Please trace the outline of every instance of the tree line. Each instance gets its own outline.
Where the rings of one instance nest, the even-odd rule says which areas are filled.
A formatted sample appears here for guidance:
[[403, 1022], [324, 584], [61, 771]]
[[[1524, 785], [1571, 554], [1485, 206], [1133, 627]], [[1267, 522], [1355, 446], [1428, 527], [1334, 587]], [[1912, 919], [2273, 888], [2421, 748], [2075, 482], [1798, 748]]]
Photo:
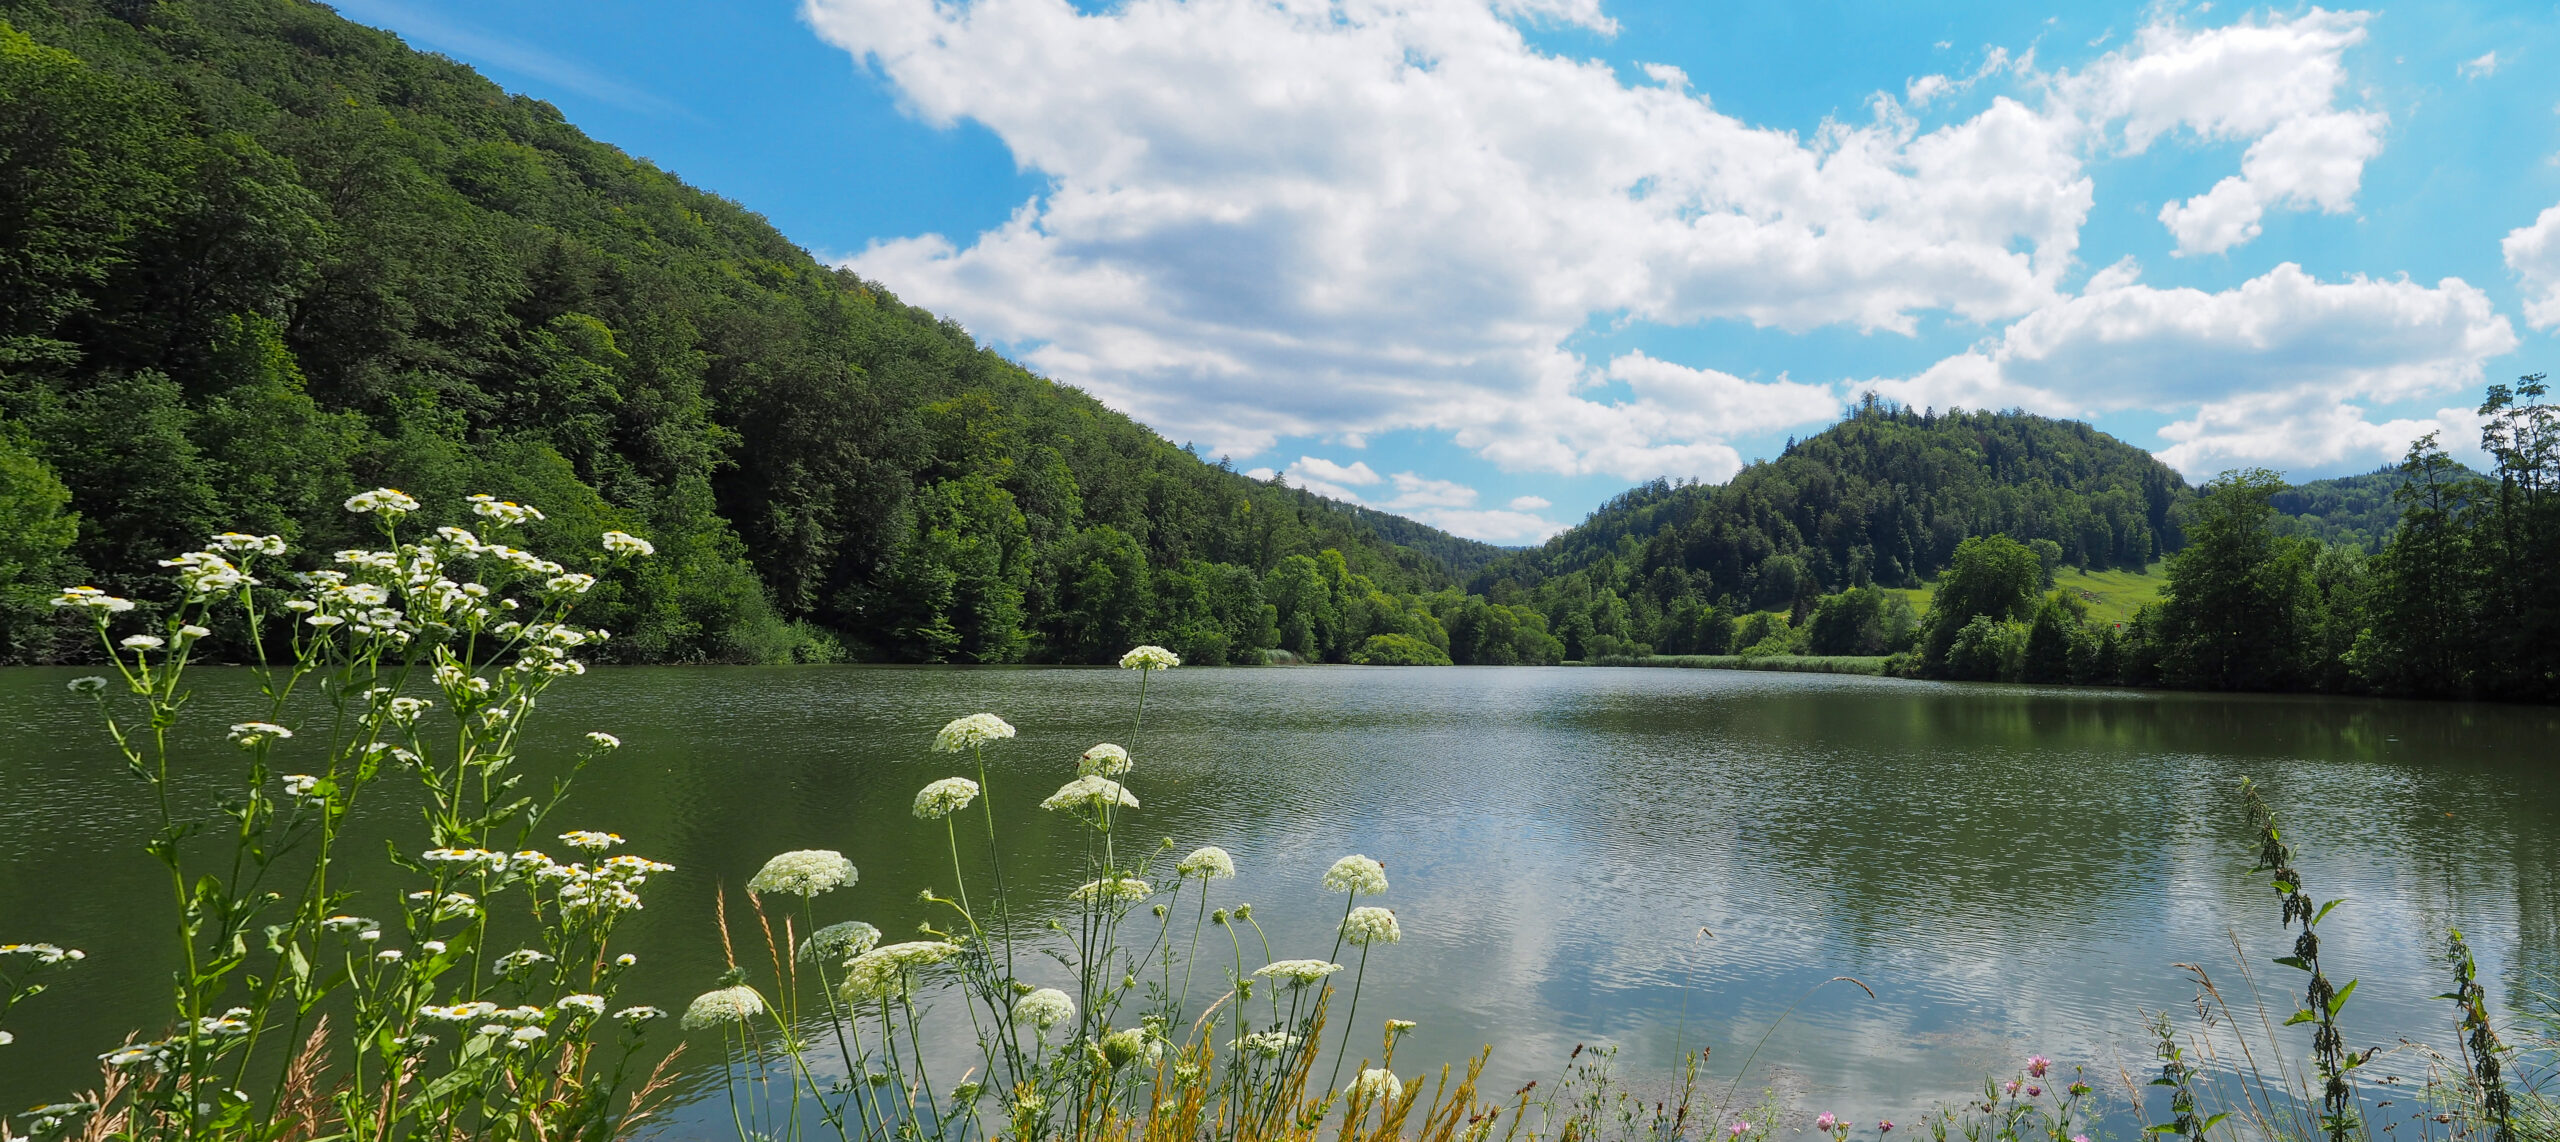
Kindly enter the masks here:
[[2094, 624], [2073, 593], [2045, 591], [2038, 555], [2008, 535], [1976, 537], [1961, 543], [1900, 666], [1910, 672], [1941, 678], [2150, 685], [2192, 689], [2301, 691], [2560, 702], [2560, 448], [2560, 408], [2550, 404], [2544, 375], [2488, 388], [2481, 444], [2492, 470], [2475, 474], [2452, 460], [2433, 433], [2413, 443], [2394, 473], [2396, 519], [2377, 550], [2298, 533], [2277, 506], [2289, 490], [2280, 475], [2259, 468], [2227, 472], [2181, 509], [2184, 546], [2168, 558], [2163, 596], [2121, 624]]

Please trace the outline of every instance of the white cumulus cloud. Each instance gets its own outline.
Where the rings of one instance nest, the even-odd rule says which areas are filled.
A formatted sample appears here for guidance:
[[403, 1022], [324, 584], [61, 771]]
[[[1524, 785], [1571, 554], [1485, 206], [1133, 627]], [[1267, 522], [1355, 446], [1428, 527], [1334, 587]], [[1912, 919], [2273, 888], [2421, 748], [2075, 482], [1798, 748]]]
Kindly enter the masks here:
[[2027, 316], [1973, 350], [1942, 360], [1917, 376], [1862, 386], [1914, 405], [2027, 408], [2065, 417], [2134, 409], [2197, 408], [2197, 414], [2162, 431], [2173, 443], [2161, 456], [2193, 478], [2242, 462], [2282, 468], [2393, 458], [2416, 432], [2409, 421], [2370, 426], [2355, 401], [2387, 403], [2443, 393], [2481, 381], [2487, 360], [2517, 348], [2519, 337], [2483, 291], [2453, 277], [2430, 285], [2357, 276], [2323, 283], [2290, 262], [2222, 292], [2147, 287], [2130, 259], [2095, 275], [2082, 294]]
[[[1993, 48], [1963, 77], [1922, 76], [1806, 133], [1769, 128], [1728, 116], [1676, 66], [1645, 65], [1639, 77], [1536, 49], [1520, 20], [1615, 30], [1595, 0], [1130, 0], [1087, 13], [1062, 0], [803, 0], [809, 25], [882, 75], [911, 113], [932, 124], [981, 123], [1047, 186], [990, 231], [881, 241], [846, 264], [1172, 435], [1251, 457], [1290, 437], [1357, 443], [1377, 431], [1435, 430], [1510, 470], [1723, 479], [1742, 463], [1732, 440], [1831, 419], [1841, 406], [1838, 386], [1753, 377], [1632, 352], [1594, 363], [1567, 346], [1594, 324], [1738, 322], [1792, 332], [1827, 326], [1895, 336], [1941, 316], [1994, 329], [1985, 346], [1890, 386], [1980, 404], [2188, 411], [2230, 395], [2344, 380], [2363, 392], [2425, 391], [2477, 365], [2476, 289], [2361, 280], [2322, 284], [2287, 266], [2226, 294], [2149, 290], [2123, 271], [2066, 294], [2095, 192], [2087, 161], [2179, 140], [2248, 146], [2235, 174], [2160, 212], [2184, 253], [2231, 250], [2257, 233], [2268, 210], [2349, 210], [2388, 120], [2343, 102], [2346, 52], [2365, 38], [2366, 13], [2317, 10], [2192, 30], [2167, 17], [2077, 71], [2045, 71]], [[1292, 481], [1442, 513], [1487, 512], [1356, 464], [1320, 469], [1302, 456]], [[1924, 125], [1919, 111], [1996, 77], [2011, 88], [1959, 119]], [[1553, 526], [1518, 506], [1476, 528]], [[2352, 347], [2379, 344], [2383, 360], [2354, 361]]]
[[2529, 324], [2536, 329], [2560, 328], [2560, 204], [2543, 210], [2533, 223], [2509, 232], [2502, 241], [2502, 252], [2506, 266], [2518, 276], [2525, 292], [2525, 315]]
[[[1302, 456], [1278, 474], [1285, 483], [1321, 495], [1406, 516], [1461, 536], [1502, 544], [1536, 543], [1566, 528], [1537, 514], [1551, 504], [1540, 497], [1526, 496], [1513, 499], [1505, 510], [1477, 507], [1481, 493], [1466, 484], [1407, 471], [1381, 477], [1363, 461], [1345, 465], [1317, 456]], [[1246, 474], [1257, 479], [1271, 479], [1271, 469], [1256, 469]]]

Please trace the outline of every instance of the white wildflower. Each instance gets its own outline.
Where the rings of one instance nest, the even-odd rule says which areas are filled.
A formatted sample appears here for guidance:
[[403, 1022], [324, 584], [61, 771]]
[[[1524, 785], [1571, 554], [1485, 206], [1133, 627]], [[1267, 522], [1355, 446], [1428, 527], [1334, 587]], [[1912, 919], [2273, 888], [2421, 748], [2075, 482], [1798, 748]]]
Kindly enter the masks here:
[[275, 535], [254, 535], [227, 531], [210, 538], [208, 546], [239, 554], [260, 555], [284, 555], [288, 547], [282, 537]]
[[1179, 875], [1202, 880], [1232, 878], [1237, 874], [1231, 855], [1218, 846], [1205, 846], [1195, 850], [1183, 858], [1176, 866]]
[[486, 1002], [475, 1002], [450, 1005], [424, 1005], [418, 1011], [423, 1018], [439, 1021], [460, 1023], [478, 1019], [486, 1019], [497, 1011], [496, 1005]]
[[882, 935], [875, 926], [863, 921], [846, 921], [818, 929], [803, 940], [794, 955], [801, 962], [824, 962], [841, 964], [877, 946]]
[[1272, 962], [1257, 970], [1254, 974], [1286, 982], [1294, 986], [1305, 986], [1342, 970], [1342, 965], [1316, 959], [1290, 959]]
[[123, 648], [139, 650], [154, 649], [165, 646], [165, 640], [157, 636], [142, 634], [138, 634], [125, 637], [119, 642]]
[[348, 512], [360, 514], [371, 513], [387, 517], [402, 515], [417, 511], [421, 505], [417, 500], [395, 489], [384, 488], [357, 494], [346, 500], [344, 506]]
[[23, 955], [32, 958], [38, 965], [49, 966], [65, 962], [77, 962], [85, 958], [85, 953], [75, 949], [66, 949], [50, 943], [35, 942], [0, 944], [0, 956], [13, 955]]
[[475, 514], [509, 526], [546, 519], [543, 513], [533, 507], [499, 500], [484, 493], [467, 497]]
[[609, 750], [619, 748], [622, 744], [619, 738], [614, 735], [600, 731], [594, 731], [585, 735], [590, 743], [600, 748]]
[[598, 995], [581, 993], [565, 996], [555, 1001], [554, 1006], [560, 1010], [580, 1012], [590, 1016], [601, 1015], [606, 1005], [605, 999]]
[[1107, 878], [1086, 883], [1071, 892], [1071, 898], [1083, 903], [1121, 903], [1141, 901], [1152, 895], [1152, 886], [1145, 880], [1134, 878]]
[[525, 1050], [530, 1048], [548, 1034], [543, 1028], [531, 1026], [517, 1027], [510, 1033], [508, 1045], [511, 1049]]
[[978, 795], [979, 787], [975, 781], [961, 777], [952, 777], [935, 781], [924, 787], [916, 796], [913, 808], [914, 815], [920, 819], [942, 819], [959, 810], [966, 808]]
[[993, 741], [1013, 738], [1016, 734], [1015, 728], [993, 713], [979, 713], [953, 720], [937, 733], [932, 748], [938, 752], [958, 752], [979, 747]]
[[861, 1002], [894, 997], [908, 990], [911, 974], [915, 969], [939, 963], [958, 950], [954, 945], [937, 941], [914, 941], [874, 948], [852, 958], [845, 966], [845, 979], [839, 991], [848, 1002]]
[[1157, 671], [1179, 666], [1181, 660], [1174, 653], [1160, 646], [1142, 645], [1127, 652], [1120, 661], [1120, 666], [1125, 669], [1134, 669], [1142, 671]]
[[1059, 790], [1041, 803], [1042, 808], [1055, 811], [1110, 804], [1134, 809], [1139, 807], [1139, 801], [1116, 781], [1096, 775], [1086, 775], [1061, 786]]
[[375, 953], [375, 959], [386, 962], [396, 962], [404, 959], [404, 952], [399, 949], [383, 949]]
[[1233, 1047], [1268, 1058], [1276, 1058], [1302, 1041], [1300, 1037], [1280, 1030], [1271, 1030], [1247, 1034], [1234, 1042]]
[[1330, 891], [1345, 892], [1355, 895], [1377, 895], [1387, 891], [1388, 885], [1383, 866], [1378, 862], [1359, 853], [1340, 858], [1322, 877], [1322, 887]]
[[107, 686], [107, 679], [99, 676], [86, 676], [74, 680], [66, 685], [72, 693], [93, 694], [103, 692]]
[[180, 639], [190, 641], [210, 636], [213, 632], [208, 628], [199, 625], [187, 624], [179, 627], [176, 633]]
[[280, 779], [287, 794], [296, 797], [305, 797], [311, 795], [321, 779], [312, 775], [286, 775]]
[[681, 1019], [681, 1026], [689, 1031], [727, 1024], [741, 1024], [766, 1010], [761, 995], [749, 986], [739, 985], [704, 993], [694, 999]]
[[251, 748], [274, 741], [288, 739], [293, 736], [292, 731], [282, 726], [271, 723], [254, 721], [234, 724], [230, 728], [230, 738], [244, 748]]
[[799, 850], [780, 854], [772, 858], [746, 883], [747, 891], [759, 895], [787, 894], [810, 897], [854, 884], [858, 876], [855, 866], [838, 852], [830, 850]]
[[653, 1006], [641, 1005], [622, 1009], [614, 1013], [614, 1018], [625, 1022], [638, 1023], [667, 1017], [668, 1012]]
[[1340, 931], [1346, 941], [1356, 946], [1366, 946], [1377, 943], [1395, 943], [1401, 940], [1400, 928], [1393, 912], [1383, 907], [1365, 906], [1351, 909], [1340, 926]]
[[1345, 1088], [1346, 1092], [1361, 1100], [1374, 1103], [1381, 1101], [1392, 1104], [1402, 1098], [1404, 1088], [1400, 1080], [1391, 1072], [1384, 1069], [1372, 1068], [1361, 1071]]
[[609, 554], [646, 557], [655, 554], [655, 548], [649, 541], [618, 530], [608, 530], [600, 536], [603, 549]]
[[497, 959], [493, 967], [493, 973], [501, 975], [510, 974], [541, 963], [552, 962], [554, 957], [537, 949], [523, 948], [505, 954]]
[[1042, 1032], [1074, 1017], [1075, 1003], [1064, 991], [1054, 988], [1041, 988], [1023, 996], [1014, 1002], [1013, 1015], [1016, 1021], [1029, 1023]]
[[624, 841], [619, 835], [608, 832], [589, 830], [575, 830], [559, 835], [559, 841], [571, 847], [587, 851], [601, 852]]
[[79, 586], [66, 589], [51, 601], [53, 606], [85, 609], [109, 614], [133, 611], [135, 604], [129, 600], [109, 595], [95, 587]]
[[1119, 777], [1129, 772], [1133, 764], [1131, 758], [1123, 747], [1110, 743], [1100, 743], [1090, 748], [1082, 754], [1079, 760], [1078, 773], [1085, 776]]
[[585, 594], [597, 583], [594, 576], [582, 573], [569, 573], [555, 576], [547, 580], [544, 585], [547, 590], [558, 593]]

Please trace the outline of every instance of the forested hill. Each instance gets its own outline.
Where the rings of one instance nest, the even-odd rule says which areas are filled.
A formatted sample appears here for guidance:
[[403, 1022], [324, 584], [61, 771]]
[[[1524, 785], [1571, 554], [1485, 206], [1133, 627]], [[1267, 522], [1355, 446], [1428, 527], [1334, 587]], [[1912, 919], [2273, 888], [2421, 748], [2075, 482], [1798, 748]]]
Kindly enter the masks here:
[[[2286, 521], [2282, 525], [2289, 533], [2378, 552], [2398, 524], [2403, 508], [2395, 494], [2409, 478], [2396, 465], [2386, 465], [2370, 473], [2305, 482], [2274, 493], [2269, 506]], [[2458, 481], [2480, 481], [2488, 478], [2466, 467], [2453, 464], [2441, 478]]]
[[277, 532], [320, 552], [358, 539], [339, 503], [353, 489], [389, 484], [438, 506], [480, 491], [537, 504], [551, 514], [537, 540], [583, 550], [607, 527], [651, 536], [661, 556], [600, 588], [592, 614], [622, 656], [661, 661], [845, 657], [906, 661], [1095, 661], [1149, 639], [1201, 661], [1255, 658], [1278, 637], [1262, 587], [1292, 557], [1342, 553], [1321, 569], [1337, 591], [1433, 592], [1491, 560], [1497, 549], [1230, 472], [976, 344], [958, 327], [809, 256], [752, 213], [581, 134], [554, 109], [303, 0], [0, 0], [0, 599], [0, 658], [75, 654], [34, 598], [79, 578], [151, 599], [153, 562], [224, 528]]
[[2146, 453], [2083, 424], [2016, 413], [1920, 413], [1870, 400], [1828, 431], [1791, 444], [1777, 459], [1751, 464], [1724, 485], [1653, 483], [1626, 492], [1543, 546], [1506, 556], [1476, 574], [1471, 585], [1498, 602], [1535, 601], [1573, 657], [1723, 648], [1715, 625], [1750, 611], [1781, 610], [1803, 615], [1821, 595], [1868, 584], [1913, 587], [1945, 566], [1967, 536], [1998, 534], [2049, 547], [2049, 561], [2095, 568], [2142, 568], [2180, 542], [2171, 508], [2192, 494], [2181, 477]]

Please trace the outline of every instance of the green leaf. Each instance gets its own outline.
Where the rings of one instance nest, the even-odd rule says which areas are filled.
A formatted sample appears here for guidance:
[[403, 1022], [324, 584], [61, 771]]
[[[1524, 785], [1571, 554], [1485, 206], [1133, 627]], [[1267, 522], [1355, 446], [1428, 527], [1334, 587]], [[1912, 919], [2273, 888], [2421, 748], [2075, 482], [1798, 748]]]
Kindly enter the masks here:
[[2302, 957], [2292, 956], [2276, 958], [2273, 962], [2283, 966], [2291, 967], [2297, 970], [2307, 971], [2311, 970], [2309, 965]]
[[2199, 1134], [2208, 1131], [2228, 1117], [2228, 1112], [2214, 1114], [2209, 1117], [2199, 1129]]
[[2320, 908], [2311, 923], [2315, 926], [2328, 915], [2329, 911], [2343, 902], [2343, 898], [2330, 900]]
[[2353, 979], [2335, 994], [2328, 1004], [2328, 1014], [2333, 1018], [2343, 1007], [2358, 985], [2358, 981]]
[[287, 947], [287, 961], [293, 976], [297, 983], [308, 983], [311, 972], [311, 965], [300, 944], [296, 942]]
[[2317, 1020], [2318, 1016], [2308, 1009], [2296, 1011], [2284, 1024], [2289, 1026]]

